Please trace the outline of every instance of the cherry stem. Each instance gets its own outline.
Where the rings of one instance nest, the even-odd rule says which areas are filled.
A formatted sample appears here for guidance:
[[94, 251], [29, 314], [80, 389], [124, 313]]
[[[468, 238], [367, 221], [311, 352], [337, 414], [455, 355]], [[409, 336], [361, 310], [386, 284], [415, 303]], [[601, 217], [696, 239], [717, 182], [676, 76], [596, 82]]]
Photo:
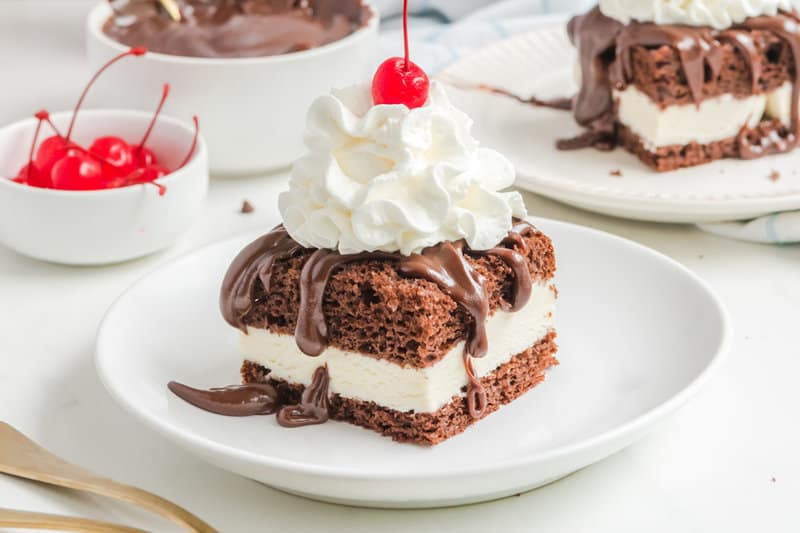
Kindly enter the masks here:
[[136, 170], [125, 178], [121, 186], [129, 186], [137, 184], [147, 185], [151, 185], [157, 187], [159, 196], [164, 196], [167, 190], [166, 186], [155, 181], [136, 182], [138, 179], [143, 176], [145, 172], [145, 168], [141, 168]]
[[86, 86], [77, 103], [72, 116], [65, 139], [65, 143], [69, 143], [78, 113], [89, 91], [95, 82], [103, 72], [115, 63], [124, 58], [130, 56], [143, 56], [147, 51], [147, 49], [143, 47], [134, 47], [129, 50], [113, 58], [106, 63], [95, 73]]
[[146, 182], [145, 185], [151, 185], [157, 187], [159, 196], [163, 196], [166, 194], [167, 188], [162, 184], [156, 182], [156, 181], [152, 181], [150, 182]]
[[43, 121], [49, 120], [49, 114], [45, 109], [36, 113], [35, 116], [38, 120], [30, 150], [27, 170], [26, 175], [26, 179], [30, 181], [31, 174], [35, 152], [35, 150]]
[[197, 116], [194, 116], [193, 119], [195, 129], [194, 134], [193, 140], [189, 151], [183, 162], [181, 164], [176, 170], [180, 169], [187, 165], [193, 155], [197, 145], [199, 134], [199, 121]]
[[151, 133], [162, 110], [169, 95], [170, 89], [170, 84], [164, 84], [163, 89], [162, 96], [150, 123], [144, 135], [135, 150], [136, 155], [138, 155], [144, 147]]
[[50, 127], [56, 135], [57, 136], [63, 139], [65, 139], [63, 135], [58, 129], [52, 121], [50, 117], [48, 116], [45, 120], [45, 121]]
[[107, 165], [112, 167], [116, 166], [111, 163], [111, 162], [99, 155], [93, 152], [92, 151], [81, 146], [73, 143], [69, 148], [75, 149], [93, 158], [99, 162]]
[[403, 15], [404, 48], [405, 55], [404, 68], [407, 73], [409, 70], [409, 65], [410, 57], [409, 46], [408, 23], [408, 0], [404, 0]]
[[[114, 166], [108, 160], [97, 154], [81, 146], [76, 143], [70, 143], [69, 148], [75, 149], [84, 153], [85, 154], [90, 156], [102, 163], [106, 164], [110, 166]], [[48, 113], [43, 119], [50, 127], [58, 138], [64, 139], [64, 136], [55, 125], [49, 115]], [[67, 146], [66, 141], [65, 142], [65, 146]]]

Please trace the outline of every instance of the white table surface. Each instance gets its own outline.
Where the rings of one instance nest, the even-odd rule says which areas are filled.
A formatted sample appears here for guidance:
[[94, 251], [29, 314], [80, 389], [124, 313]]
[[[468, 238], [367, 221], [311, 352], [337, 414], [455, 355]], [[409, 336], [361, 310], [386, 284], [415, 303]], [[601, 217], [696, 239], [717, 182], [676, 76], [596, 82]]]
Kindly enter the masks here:
[[[540, 490], [494, 503], [431, 511], [380, 511], [333, 506], [293, 497], [225, 472], [185, 454], [122, 411], [103, 389], [92, 366], [95, 329], [109, 304], [134, 280], [175, 256], [233, 234], [264, 227], [263, 221], [275, 207], [276, 194], [285, 185], [285, 175], [214, 183], [202, 221], [171, 251], [119, 266], [96, 268], [68, 268], [33, 261], [0, 247], [0, 420], [9, 422], [61, 456], [104, 475], [154, 491], [197, 513], [224, 532], [273, 531], [373, 532], [384, 531], [484, 532], [488, 531], [701, 532], [800, 531], [800, 385], [800, 343], [800, 247], [771, 247], [721, 240], [690, 227], [629, 222], [586, 213], [530, 195], [526, 198], [532, 214], [588, 225], [636, 240], [674, 257], [705, 278], [727, 302], [736, 328], [733, 352], [717, 377], [689, 404], [639, 443], [612, 457]], [[28, 115], [45, 105], [53, 111], [70, 107], [88, 74], [83, 61], [83, 18], [92, 2], [84, 0], [1, 0], [0, 5], [0, 125]], [[0, 507], [89, 516], [165, 532], [178, 530], [158, 519], [108, 501], [0, 476]], [[244, 197], [256, 204], [256, 213], [246, 216], [237, 212]]]

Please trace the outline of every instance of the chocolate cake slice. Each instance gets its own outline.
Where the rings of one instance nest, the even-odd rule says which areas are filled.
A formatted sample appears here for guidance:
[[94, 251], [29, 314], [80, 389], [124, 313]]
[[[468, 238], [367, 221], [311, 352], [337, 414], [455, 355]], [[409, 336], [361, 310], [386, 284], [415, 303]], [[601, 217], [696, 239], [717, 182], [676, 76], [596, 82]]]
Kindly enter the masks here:
[[553, 313], [557, 294], [554, 284], [555, 258], [552, 241], [524, 219], [528, 215], [520, 193], [507, 190], [515, 180], [514, 165], [498, 152], [484, 147], [471, 135], [472, 119], [451, 104], [442, 84], [418, 85], [426, 99], [385, 104], [382, 93], [363, 83], [315, 99], [308, 113], [305, 141], [309, 152], [294, 164], [288, 187], [277, 199], [283, 223], [247, 246], [234, 259], [223, 280], [220, 303], [223, 318], [240, 332], [242, 384], [202, 391], [173, 381], [167, 386], [175, 394], [201, 409], [229, 416], [276, 414], [275, 423], [291, 429], [337, 419], [370, 429], [401, 442], [433, 445], [457, 434], [542, 382], [546, 369], [557, 364]]
[[381, 252], [342, 255], [334, 251], [308, 249], [296, 243], [281, 226], [247, 247], [235, 260], [224, 281], [221, 302], [225, 320], [241, 330], [242, 376], [245, 383], [269, 383], [277, 389], [282, 404], [297, 404], [319, 367], [327, 367], [329, 416], [371, 429], [400, 441], [433, 445], [463, 431], [471, 424], [512, 401], [542, 381], [546, 369], [557, 363], [553, 311], [557, 293], [552, 281], [556, 268], [551, 240], [525, 221], [517, 221], [506, 239], [493, 249], [473, 252], [462, 242], [445, 242], [410, 256]]
[[574, 102], [575, 120], [588, 129], [580, 138], [559, 144], [563, 148], [594, 146], [607, 150], [619, 144], [656, 171], [667, 171], [701, 164], [724, 158], [750, 159], [794, 150], [798, 141], [800, 85], [795, 82], [800, 66], [800, 19], [795, 11], [781, 9], [787, 1], [773, 0], [756, 3], [751, 9], [753, 16], [740, 16], [740, 10], [728, 13], [720, 2], [712, 6], [701, 0], [691, 0], [688, 7], [675, 7], [672, 12], [658, 11], [660, 3], [641, 3], [636, 6], [643, 13], [631, 13], [634, 2], [602, 0], [599, 6], [584, 15], [573, 18], [568, 25], [569, 37], [578, 49], [581, 75], [581, 89]]

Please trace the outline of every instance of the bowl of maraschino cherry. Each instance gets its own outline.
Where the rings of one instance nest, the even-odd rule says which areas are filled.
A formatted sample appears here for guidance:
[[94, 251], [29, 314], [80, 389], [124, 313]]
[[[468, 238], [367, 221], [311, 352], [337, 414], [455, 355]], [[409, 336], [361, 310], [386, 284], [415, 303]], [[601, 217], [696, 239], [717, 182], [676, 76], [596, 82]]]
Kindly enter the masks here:
[[0, 242], [22, 254], [50, 262], [78, 265], [108, 264], [137, 258], [171, 246], [188, 228], [204, 208], [209, 179], [207, 147], [199, 132], [198, 120], [190, 125], [161, 114], [169, 93], [167, 84], [152, 113], [123, 110], [80, 110], [93, 82], [117, 61], [146, 54], [145, 48], [135, 47], [109, 61], [90, 80], [73, 111], [50, 114], [42, 109], [31, 118], [0, 129]]

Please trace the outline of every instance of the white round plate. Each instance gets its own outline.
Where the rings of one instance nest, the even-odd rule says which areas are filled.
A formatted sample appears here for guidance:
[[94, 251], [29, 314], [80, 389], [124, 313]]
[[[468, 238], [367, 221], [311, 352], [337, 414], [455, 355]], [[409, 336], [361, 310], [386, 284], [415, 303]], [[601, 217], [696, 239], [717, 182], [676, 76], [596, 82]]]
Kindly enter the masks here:
[[[668, 173], [657, 173], [620, 148], [608, 154], [591, 149], [563, 152], [555, 148], [555, 140], [576, 136], [581, 130], [568, 112], [539, 108], [518, 103], [509, 98], [478, 90], [451, 89], [453, 102], [475, 119], [475, 135], [484, 145], [497, 149], [509, 157], [518, 169], [518, 187], [588, 210], [621, 217], [660, 222], [696, 223], [752, 218], [777, 211], [800, 208], [800, 152], [749, 161], [728, 160]], [[535, 95], [542, 98], [571, 96], [578, 91], [573, 76], [576, 54], [566, 35], [564, 19], [550, 19], [537, 30], [499, 43], [461, 60], [440, 75], [442, 81], [461, 85], [484, 84], [505, 89], [524, 97]], [[773, 171], [779, 171], [780, 177], [776, 182], [768, 178]], [[621, 171], [621, 178], [610, 174], [615, 170]]]
[[730, 339], [729, 323], [723, 305], [700, 279], [678, 263], [641, 245], [588, 228], [547, 220], [533, 221], [554, 240], [557, 253], [559, 298], [557, 317], [560, 366], [551, 370], [543, 384], [461, 434], [435, 447], [399, 444], [370, 431], [339, 422], [292, 430], [279, 427], [274, 417], [228, 418], [201, 411], [174, 397], [165, 386], [172, 379], [203, 388], [237, 383], [241, 360], [237, 350], [237, 334], [222, 319], [218, 310], [218, 289], [226, 268], [239, 250], [256, 236], [238, 238], [197, 251], [152, 273], [130, 288], [109, 311], [98, 333], [96, 363], [99, 376], [112, 396], [127, 410], [182, 447], [216, 465], [288, 492], [327, 501], [373, 507], [434, 507], [491, 500], [541, 486], [619, 451], [688, 399], [718, 366]]

